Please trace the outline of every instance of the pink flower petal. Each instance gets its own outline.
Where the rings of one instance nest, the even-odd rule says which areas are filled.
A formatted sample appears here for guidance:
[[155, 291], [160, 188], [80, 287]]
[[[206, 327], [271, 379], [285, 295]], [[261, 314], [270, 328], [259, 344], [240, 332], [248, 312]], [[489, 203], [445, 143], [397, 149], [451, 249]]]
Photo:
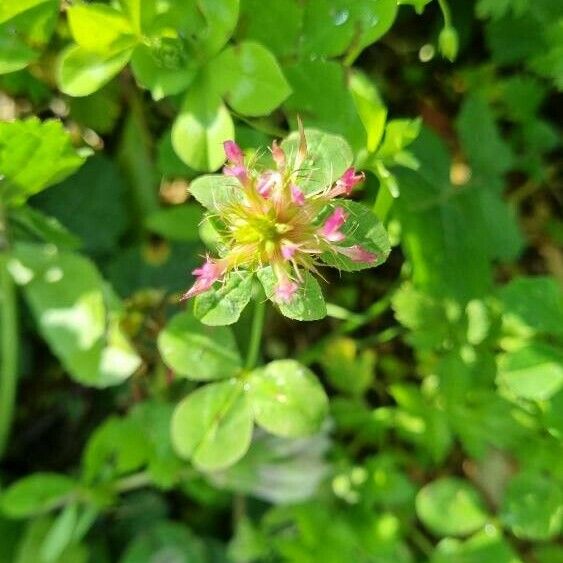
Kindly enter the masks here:
[[289, 241], [283, 241], [281, 247], [281, 253], [284, 259], [286, 260], [290, 260], [294, 255], [298, 248], [299, 247], [295, 244]]
[[366, 178], [363, 172], [357, 173], [354, 168], [349, 168], [344, 173], [340, 179], [335, 184], [335, 185], [329, 193], [329, 197], [335, 197], [342, 194], [349, 196], [356, 185], [363, 181]]
[[262, 174], [258, 180], [257, 185], [257, 190], [260, 195], [266, 199], [270, 198], [275, 187], [281, 184], [282, 180], [281, 175], [277, 172], [271, 171], [267, 171]]
[[191, 288], [181, 296], [181, 301], [188, 299], [206, 291], [211, 288], [214, 283], [225, 273], [225, 266], [219, 262], [215, 262], [208, 257], [206, 257], [206, 261], [200, 267], [195, 269], [192, 273], [197, 279]]
[[229, 176], [236, 177], [243, 185], [247, 183], [248, 177], [246, 168], [242, 165], [235, 165], [233, 166], [227, 166], [223, 167], [223, 175]]
[[288, 279], [284, 279], [277, 286], [275, 290], [275, 297], [278, 302], [285, 303], [289, 303], [292, 299], [299, 288], [298, 284]]
[[320, 234], [327, 240], [331, 242], [339, 242], [345, 239], [345, 235], [339, 230], [345, 222], [348, 216], [347, 212], [343, 208], [337, 207], [327, 219], [320, 230]]
[[304, 205], [305, 201], [305, 197], [302, 191], [298, 186], [292, 184], [291, 189], [292, 202], [299, 206], [300, 206]]
[[285, 153], [282, 148], [278, 145], [275, 140], [272, 145], [272, 149], [271, 150], [273, 159], [277, 166], [279, 170], [285, 168], [286, 162], [286, 157]]
[[232, 140], [228, 140], [223, 143], [225, 153], [228, 160], [232, 163], [242, 166], [244, 163], [244, 155], [240, 147]]
[[340, 253], [346, 256], [355, 262], [366, 263], [372, 263], [376, 261], [378, 257], [377, 254], [368, 251], [359, 245], [354, 245], [350, 247], [337, 247], [336, 250]]

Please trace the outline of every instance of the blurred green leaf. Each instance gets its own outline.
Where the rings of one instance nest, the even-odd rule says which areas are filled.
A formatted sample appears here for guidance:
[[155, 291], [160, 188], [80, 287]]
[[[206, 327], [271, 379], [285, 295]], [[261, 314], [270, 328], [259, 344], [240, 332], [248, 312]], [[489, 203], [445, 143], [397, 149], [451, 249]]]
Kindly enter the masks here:
[[398, 164], [393, 160], [399, 154], [417, 138], [420, 133], [422, 123], [420, 119], [393, 119], [388, 122], [385, 128], [385, 134], [383, 141], [376, 154], [376, 158], [385, 160], [387, 164]]
[[107, 419], [92, 432], [84, 450], [82, 461], [83, 478], [90, 483], [122, 475], [141, 468], [147, 462], [148, 450], [144, 433], [145, 431], [134, 419], [112, 416]]
[[288, 437], [297, 437], [309, 435], [319, 430], [328, 410], [328, 400], [323, 388], [314, 374], [308, 369], [294, 360], [280, 360], [269, 363], [265, 367], [254, 370], [247, 381], [249, 398], [252, 408], [257, 423], [268, 431], [276, 435]]
[[188, 165], [196, 170], [211, 171], [215, 170], [224, 162], [225, 158], [223, 147], [223, 142], [234, 138], [234, 125], [229, 112], [222, 102], [220, 97], [207, 89], [202, 84], [195, 82], [186, 95], [179, 115], [174, 122], [172, 129], [172, 142], [174, 149], [180, 158]]
[[179, 45], [180, 41], [170, 39], [167, 44], [166, 38], [151, 47], [144, 45], [138, 46], [133, 53], [131, 64], [134, 75], [141, 86], [151, 91], [152, 96], [154, 100], [159, 100], [167, 96], [178, 94], [186, 90], [195, 78], [198, 70], [193, 60], [189, 60]]
[[189, 205], [179, 205], [161, 209], [152, 214], [147, 217], [146, 225], [148, 229], [157, 234], [171, 240], [199, 241], [198, 228], [202, 218], [202, 210], [197, 206]]
[[73, 120], [84, 126], [92, 129], [99, 134], [107, 134], [112, 132], [116, 124], [121, 112], [121, 103], [119, 86], [117, 82], [113, 81], [91, 95], [83, 97], [74, 97], [69, 100], [70, 114]]
[[436, 480], [424, 486], [419, 492], [416, 499], [416, 511], [419, 518], [428, 529], [438, 536], [462, 536], [467, 535], [481, 528], [487, 522], [487, 515], [482, 501], [476, 490], [467, 482], [461, 479], [453, 477], [445, 477]]
[[403, 284], [393, 296], [392, 305], [396, 319], [411, 331], [406, 338], [416, 349], [421, 350], [436, 348], [449, 341], [451, 337], [451, 330], [444, 304], [425, 293], [414, 288], [409, 282]]
[[478, 0], [476, 8], [477, 14], [480, 18], [490, 17], [494, 19], [498, 19], [511, 12], [518, 15], [526, 11], [528, 4], [528, 0]]
[[517, 255], [521, 247], [521, 236], [510, 212], [497, 193], [484, 184], [471, 184], [462, 189], [454, 187], [449, 182], [449, 156], [442, 142], [427, 130], [423, 130], [414, 145], [414, 151], [421, 164], [418, 172], [401, 168], [395, 171], [401, 187], [401, 195], [394, 203], [395, 216], [401, 221], [403, 247], [413, 265], [413, 278], [415, 285], [435, 295], [463, 300], [481, 297], [492, 287], [491, 263], [496, 258], [510, 259]]
[[[279, 56], [289, 55], [297, 50], [299, 38], [301, 31], [302, 16], [304, 7], [298, 0], [279, 0], [267, 3], [262, 0], [241, 0], [240, 8], [241, 12], [237, 32], [238, 37], [245, 40], [255, 41], [262, 44]], [[311, 3], [307, 1], [305, 8]]]
[[0, 169], [3, 173], [0, 182], [0, 193], [2, 201], [10, 205], [21, 205], [29, 197], [62, 180], [76, 170], [84, 162], [84, 158], [73, 148], [69, 135], [60, 122], [55, 120], [41, 121], [34, 117], [25, 120], [0, 123]]
[[209, 58], [218, 53], [227, 43], [234, 31], [237, 23], [239, 11], [239, 0], [201, 0], [197, 1], [191, 0], [187, 3], [193, 11], [188, 31], [192, 34], [198, 53], [205, 58]]
[[373, 43], [379, 39], [389, 30], [395, 19], [398, 9], [396, 0], [364, 0], [350, 5], [345, 3], [350, 6], [350, 15], [355, 24], [356, 36], [355, 34], [353, 49], [358, 51]]
[[[284, 72], [293, 93], [284, 104], [284, 108], [289, 115], [300, 115], [307, 128], [316, 128], [325, 132], [343, 136], [355, 151], [366, 147], [366, 135], [351, 93], [347, 86], [347, 76], [344, 67], [336, 61], [316, 60], [304, 60], [284, 66]], [[342, 158], [335, 155], [330, 155], [332, 159], [337, 169]], [[319, 97], [319, 91], [324, 94]], [[335, 171], [333, 179], [337, 176]], [[290, 136], [297, 138], [295, 134]]]
[[195, 268], [199, 261], [198, 255], [202, 249], [199, 244], [173, 242], [169, 244], [161, 241], [155, 245], [149, 244], [132, 246], [123, 248], [112, 256], [107, 266], [108, 279], [119, 294], [123, 296], [129, 296], [137, 291], [147, 289], [156, 289], [166, 293], [185, 291], [188, 280], [187, 273]]
[[103, 53], [102, 54], [89, 51], [78, 45], [71, 45], [60, 54], [56, 72], [58, 85], [61, 91], [71, 96], [86, 96], [95, 92], [107, 83], [126, 66], [131, 56], [132, 50], [128, 48], [111, 54]]
[[516, 556], [509, 543], [504, 539], [499, 531], [495, 528], [490, 527], [476, 534], [466, 541], [462, 541], [451, 538], [447, 538], [439, 542], [431, 559], [431, 563], [451, 563], [454, 561], [457, 563], [522, 563], [522, 560]]
[[[53, 519], [45, 517], [44, 518], [34, 519], [29, 522], [24, 536], [18, 548], [16, 556], [12, 563], [47, 563], [43, 557], [43, 546], [53, 526]], [[49, 563], [88, 563], [89, 559], [89, 553], [86, 547], [81, 544], [73, 543], [61, 555]]]
[[76, 526], [78, 515], [78, 508], [76, 503], [70, 503], [64, 507], [55, 519], [45, 539], [41, 548], [42, 561], [46, 563], [54, 563], [59, 560], [65, 549], [71, 544]]
[[81, 246], [80, 240], [66, 229], [57, 219], [47, 216], [40, 211], [29, 206], [22, 206], [10, 210], [8, 214], [8, 218], [15, 236], [19, 240], [30, 240], [34, 242], [44, 242], [51, 243], [61, 248], [68, 249], [75, 249]]
[[139, 533], [127, 547], [123, 555], [119, 560], [120, 563], [155, 563], [160, 560], [169, 563], [208, 563], [208, 559], [202, 541], [198, 538], [183, 524], [165, 521], [161, 521], [154, 526]]
[[195, 380], [225, 379], [235, 375], [242, 369], [242, 362], [232, 332], [227, 327], [215, 327], [211, 328], [203, 325], [190, 313], [178, 313], [161, 332], [158, 339], [159, 350], [166, 364], [179, 375]]
[[158, 171], [166, 178], [193, 178], [197, 173], [184, 163], [175, 152], [172, 145], [171, 132], [170, 128], [163, 133], [158, 142], [157, 152], [158, 150], [157, 163]]
[[22, 526], [20, 522], [1, 517], [0, 518], [0, 536], [2, 539], [0, 542], [0, 560], [8, 562], [14, 561], [16, 548], [22, 533]]
[[364, 74], [355, 71], [350, 80], [350, 90], [360, 118], [366, 131], [367, 139], [366, 147], [368, 152], [372, 153], [377, 149], [383, 137], [387, 115], [387, 109], [383, 103], [375, 86]]
[[104, 54], [114, 53], [128, 47], [133, 47], [137, 40], [133, 34], [133, 30], [127, 18], [120, 12], [107, 5], [96, 2], [92, 3], [77, 3], [70, 6], [67, 13], [70, 30], [75, 41], [80, 47], [89, 52]]
[[508, 329], [516, 329], [522, 332], [543, 335], [558, 335], [563, 336], [563, 293], [554, 278], [539, 276], [532, 277], [517, 277], [498, 291], [504, 311], [503, 322]]
[[0, 505], [3, 513], [10, 518], [24, 518], [48, 511], [55, 507], [60, 501], [73, 493], [77, 486], [75, 481], [68, 477], [54, 473], [34, 473], [14, 483], [3, 492], [0, 498]]
[[267, 49], [258, 43], [250, 42], [243, 42], [233, 47], [227, 48], [211, 63], [212, 67], [211, 72], [218, 77], [216, 81], [220, 84], [220, 90], [225, 93], [227, 102], [235, 111], [247, 116], [260, 116], [269, 114], [283, 102], [290, 94], [291, 90], [274, 55]]
[[512, 479], [505, 494], [501, 510], [501, 517], [504, 524], [518, 537], [524, 539], [545, 541], [557, 536], [561, 529], [563, 514], [563, 492], [560, 484], [543, 475], [535, 473], [521, 473]]
[[16, 282], [21, 286], [32, 310], [40, 331], [71, 376], [83, 384], [98, 387], [104, 387], [120, 383], [132, 375], [141, 363], [141, 359], [132, 348], [120, 327], [121, 306], [118, 300], [111, 292], [92, 263], [78, 255], [66, 252], [57, 252], [54, 247], [26, 244], [19, 244], [13, 254], [8, 266]]
[[331, 384], [340, 391], [354, 395], [361, 395], [370, 387], [373, 382], [375, 366], [375, 353], [369, 349], [359, 351], [355, 339], [344, 337], [331, 338], [324, 348], [319, 360]]
[[182, 470], [185, 470], [185, 463], [177, 457], [173, 449], [170, 432], [170, 426], [174, 408], [172, 404], [162, 402], [155, 400], [148, 400], [134, 406], [130, 414], [131, 420], [135, 422], [140, 433], [144, 438], [146, 442], [148, 464], [147, 469], [153, 482], [159, 487], [168, 488], [177, 482]]
[[252, 411], [249, 400], [244, 391], [242, 383], [232, 379], [222, 382], [205, 385], [184, 398], [177, 406], [173, 416], [171, 429], [173, 444], [178, 454], [185, 459], [190, 459], [194, 465], [204, 471], [219, 470], [235, 463], [246, 453], [250, 445], [253, 423]]
[[[46, 213], [55, 217], [73, 233], [80, 237], [87, 251], [95, 253], [109, 253], [116, 247], [127, 226], [127, 216], [125, 196], [126, 190], [121, 174], [113, 161], [102, 155], [97, 155], [87, 161], [78, 172], [49, 190], [33, 198], [32, 203]], [[111, 206], [106, 204], [111, 200]], [[102, 223], [104, 228], [100, 229]]]
[[57, 0], [28, 0], [20, 2], [4, 2], [0, 9], [0, 74], [13, 72], [24, 68], [30, 63], [39, 57], [40, 51], [48, 41], [56, 25], [59, 9], [59, 4]]
[[525, 13], [516, 17], [512, 16], [503, 18], [496, 21], [492, 21], [486, 26], [485, 31], [486, 42], [491, 52], [492, 58], [497, 65], [510, 65], [539, 54], [544, 47], [542, 39], [543, 23]]
[[519, 349], [510, 352], [502, 356], [500, 360], [498, 380], [518, 397], [533, 400], [543, 400], [548, 399], [563, 387], [563, 351], [559, 348], [547, 344], [537, 343], [532, 343]]
[[457, 119], [457, 128], [465, 151], [469, 161], [474, 169], [474, 173], [489, 179], [507, 172], [513, 164], [514, 159], [509, 146], [502, 139], [490, 108], [482, 97], [475, 95], [470, 95], [465, 100]]
[[[354, 19], [350, 17], [350, 10], [351, 4], [343, 0], [310, 0], [304, 4], [304, 11], [301, 44], [301, 48], [304, 54], [308, 54], [312, 57], [334, 57], [343, 54], [349, 47], [358, 28]], [[378, 16], [373, 14], [374, 18]]]

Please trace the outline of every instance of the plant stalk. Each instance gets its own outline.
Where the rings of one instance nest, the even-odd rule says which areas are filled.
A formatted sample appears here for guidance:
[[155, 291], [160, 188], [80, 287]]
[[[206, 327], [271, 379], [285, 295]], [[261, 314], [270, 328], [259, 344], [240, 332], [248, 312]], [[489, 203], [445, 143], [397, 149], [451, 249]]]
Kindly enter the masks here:
[[447, 2], [447, 0], [438, 0], [438, 3], [443, 16], [444, 22], [445, 27], [451, 27], [451, 15], [450, 8]]
[[245, 368], [248, 370], [252, 370], [256, 365], [259, 357], [265, 316], [266, 304], [265, 300], [259, 296], [255, 301], [250, 337]]
[[0, 216], [0, 235], [2, 243], [0, 249], [0, 346], [1, 353], [0, 360], [0, 460], [6, 449], [13, 417], [17, 381], [18, 347], [18, 332], [17, 301], [15, 285], [7, 267], [8, 261], [6, 224], [4, 217]]

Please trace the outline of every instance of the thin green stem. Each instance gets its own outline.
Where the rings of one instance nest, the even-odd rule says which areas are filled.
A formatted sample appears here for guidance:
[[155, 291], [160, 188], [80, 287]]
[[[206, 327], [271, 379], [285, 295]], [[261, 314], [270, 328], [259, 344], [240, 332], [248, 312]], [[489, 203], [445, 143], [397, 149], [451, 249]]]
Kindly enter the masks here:
[[374, 204], [373, 211], [376, 216], [381, 222], [385, 222], [388, 214], [393, 204], [394, 199], [387, 186], [381, 185], [377, 194], [375, 203]]
[[256, 366], [259, 356], [264, 324], [266, 304], [265, 300], [259, 296], [255, 301], [251, 330], [246, 362], [246, 369], [251, 370]]
[[443, 16], [445, 27], [451, 27], [451, 14], [449, 6], [447, 2], [447, 0], [438, 0], [439, 5]]
[[0, 459], [3, 455], [8, 441], [13, 416], [17, 377], [18, 351], [18, 331], [17, 302], [15, 286], [7, 267], [8, 259], [7, 246], [7, 230], [4, 217], [0, 215], [0, 235], [1, 239], [0, 256], [0, 346], [1, 353], [0, 363]]
[[121, 478], [114, 483], [114, 490], [119, 493], [124, 493], [151, 485], [153, 483], [153, 479], [148, 471], [140, 471], [140, 472]]

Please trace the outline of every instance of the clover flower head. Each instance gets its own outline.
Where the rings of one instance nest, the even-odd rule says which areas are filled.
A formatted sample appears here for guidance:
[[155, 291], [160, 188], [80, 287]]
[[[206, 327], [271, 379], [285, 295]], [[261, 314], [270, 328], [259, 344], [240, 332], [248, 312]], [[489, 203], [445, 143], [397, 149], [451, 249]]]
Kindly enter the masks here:
[[224, 146], [227, 161], [222, 176], [207, 176], [205, 182], [206, 194], [203, 187], [192, 186], [195, 197], [212, 209], [210, 215], [220, 234], [219, 257], [214, 259], [207, 256], [203, 265], [192, 272], [196, 277], [195, 283], [182, 297], [187, 299], [210, 290], [214, 284], [242, 272], [257, 273], [262, 282], [261, 271], [268, 267], [273, 281], [267, 296], [279, 304], [291, 304], [303, 290], [312, 274], [319, 274], [318, 266], [327, 265], [346, 270], [356, 270], [377, 265], [385, 259], [388, 249], [384, 244], [374, 244], [373, 227], [380, 228], [370, 210], [361, 205], [345, 199], [364, 178], [364, 174], [339, 162], [338, 166], [341, 171], [336, 178], [318, 177], [315, 158], [308, 150], [306, 133], [300, 128], [299, 137], [280, 144], [274, 142], [271, 147], [271, 166], [259, 167], [257, 158], [248, 159], [234, 141], [225, 141]]

